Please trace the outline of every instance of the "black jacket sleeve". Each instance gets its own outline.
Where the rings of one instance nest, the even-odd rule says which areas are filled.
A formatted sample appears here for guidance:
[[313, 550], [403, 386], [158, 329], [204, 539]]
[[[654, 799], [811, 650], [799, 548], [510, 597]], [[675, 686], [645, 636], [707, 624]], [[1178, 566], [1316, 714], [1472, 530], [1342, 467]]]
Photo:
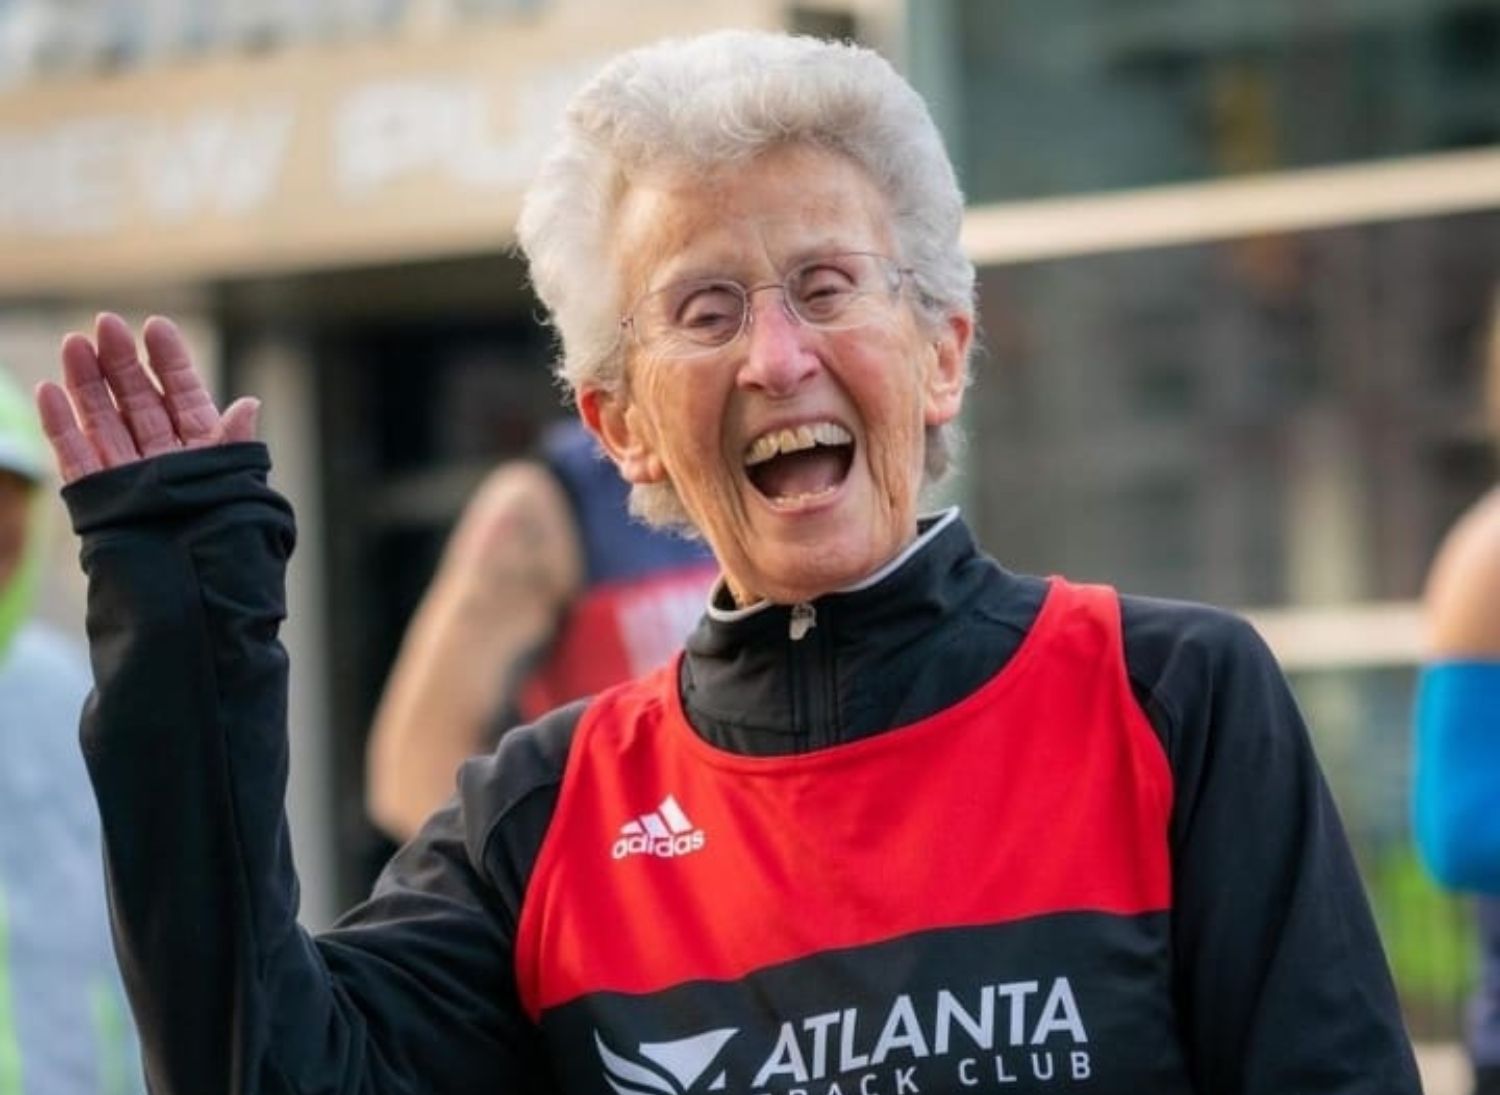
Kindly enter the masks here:
[[1166, 749], [1175, 780], [1170, 839], [1174, 869], [1173, 951], [1183, 1037], [1196, 1090], [1223, 1095], [1283, 1095], [1290, 1092], [1350, 1095], [1417, 1095], [1421, 1088], [1386, 961], [1348, 843], [1289, 688], [1271, 653], [1249, 625], [1231, 615], [1199, 606], [1126, 598], [1122, 600], [1128, 666], [1133, 685]]
[[156, 1094], [538, 1092], [550, 1086], [514, 987], [513, 934], [525, 874], [548, 820], [570, 724], [564, 717], [554, 732], [521, 734], [509, 748], [516, 762], [478, 761], [464, 777], [464, 793], [398, 856], [369, 902], [315, 941], [296, 923], [297, 885], [285, 816], [287, 659], [276, 635], [284, 614], [283, 571], [295, 538], [291, 509], [265, 482], [269, 463], [263, 446], [249, 444], [172, 454], [87, 477], [65, 490], [89, 579], [88, 625], [95, 686], [82, 720], [83, 747], [101, 810], [116, 946], [142, 1039], [149, 1083]]

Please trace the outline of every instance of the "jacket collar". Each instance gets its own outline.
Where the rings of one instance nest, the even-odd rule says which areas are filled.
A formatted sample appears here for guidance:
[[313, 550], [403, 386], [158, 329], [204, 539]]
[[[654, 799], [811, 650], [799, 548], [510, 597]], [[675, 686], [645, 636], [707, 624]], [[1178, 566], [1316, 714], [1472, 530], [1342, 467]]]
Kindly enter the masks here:
[[[898, 555], [876, 571], [857, 582], [835, 591], [831, 595], [847, 594], [876, 587], [901, 569], [949, 526], [960, 521], [957, 506], [918, 519], [918, 536]], [[773, 612], [778, 606], [769, 601], [762, 600], [743, 607], [734, 606], [725, 580], [722, 574], [711, 589], [707, 611], [710, 619], [720, 623], [731, 624], [768, 612]]]
[[[969, 677], [985, 675], [1009, 657], [1010, 635], [1023, 636], [1042, 594], [1040, 582], [1010, 575], [977, 550], [972, 534], [954, 509], [921, 520], [917, 539], [901, 555], [863, 581], [800, 606], [761, 603], [740, 609], [712, 608], [689, 637], [678, 680], [686, 712], [701, 737], [734, 752], [769, 753], [796, 752], [867, 736], [913, 715], [907, 697], [929, 695], [928, 709], [948, 701], [946, 681], [933, 685], [931, 667], [954, 660], [943, 653], [966, 636], [983, 640], [985, 665], [976, 665]], [[792, 625], [799, 614], [811, 624], [799, 630]], [[953, 677], [956, 691], [975, 683]], [[1005, 632], [998, 642], [991, 633], [996, 625]]]

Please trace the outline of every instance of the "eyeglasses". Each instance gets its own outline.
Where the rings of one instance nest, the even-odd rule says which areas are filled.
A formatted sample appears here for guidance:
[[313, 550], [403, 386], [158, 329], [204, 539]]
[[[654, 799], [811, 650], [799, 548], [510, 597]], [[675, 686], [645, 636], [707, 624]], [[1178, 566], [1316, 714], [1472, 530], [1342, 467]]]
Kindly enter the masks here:
[[909, 271], [882, 254], [850, 252], [816, 257], [793, 266], [779, 281], [747, 286], [729, 279], [695, 279], [672, 284], [643, 296], [620, 321], [643, 350], [661, 358], [680, 359], [705, 355], [733, 343], [752, 323], [751, 296], [766, 289], [781, 289], [785, 313], [795, 321], [819, 330], [845, 330], [885, 319]]

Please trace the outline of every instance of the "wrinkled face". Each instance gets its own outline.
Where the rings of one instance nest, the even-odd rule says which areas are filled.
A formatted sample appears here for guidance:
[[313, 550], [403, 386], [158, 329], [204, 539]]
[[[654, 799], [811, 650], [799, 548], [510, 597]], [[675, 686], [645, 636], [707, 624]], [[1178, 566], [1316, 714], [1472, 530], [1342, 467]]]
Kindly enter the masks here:
[[12, 473], [0, 471], [0, 590], [5, 589], [13, 578], [24, 554], [28, 525], [29, 509], [33, 487], [30, 482]]
[[[825, 331], [791, 317], [778, 287], [751, 294], [749, 327], [728, 345], [688, 358], [653, 353], [650, 345], [631, 344], [622, 390], [579, 392], [582, 414], [633, 483], [669, 481], [714, 552], [737, 600], [795, 603], [859, 581], [898, 554], [916, 535], [917, 496], [922, 482], [925, 428], [949, 421], [959, 410], [971, 320], [957, 314], [936, 330], [920, 321], [905, 287], [863, 314], [859, 326]], [[637, 180], [626, 193], [618, 213], [614, 248], [627, 310], [648, 294], [699, 279], [726, 278], [750, 287], [780, 282], [791, 269], [820, 256], [857, 251], [896, 256], [886, 201], [860, 167], [834, 152], [793, 144], [707, 177], [671, 175]]]

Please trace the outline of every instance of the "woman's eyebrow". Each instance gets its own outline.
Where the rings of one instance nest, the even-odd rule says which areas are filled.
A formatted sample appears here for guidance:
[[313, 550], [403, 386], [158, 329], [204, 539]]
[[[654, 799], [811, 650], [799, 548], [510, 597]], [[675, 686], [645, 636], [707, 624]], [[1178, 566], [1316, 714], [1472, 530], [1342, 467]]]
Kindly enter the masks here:
[[[680, 284], [710, 281], [733, 281], [747, 286], [761, 279], [757, 276], [750, 276], [743, 270], [737, 273], [732, 268], [745, 265], [744, 252], [736, 252], [733, 258], [695, 259], [676, 267], [671, 261], [665, 267], [670, 273], [653, 281], [647, 292], [654, 292]], [[854, 243], [843, 237], [828, 235], [811, 242], [801, 243], [774, 262], [774, 277], [780, 277], [796, 266], [827, 256], [850, 253], [883, 253], [880, 248], [870, 243]]]
[[743, 255], [717, 255], [711, 258], [673, 259], [659, 267], [655, 276], [648, 281], [646, 292], [650, 293], [684, 283], [726, 280], [731, 281], [740, 280], [732, 269], [737, 265], [743, 265]]

